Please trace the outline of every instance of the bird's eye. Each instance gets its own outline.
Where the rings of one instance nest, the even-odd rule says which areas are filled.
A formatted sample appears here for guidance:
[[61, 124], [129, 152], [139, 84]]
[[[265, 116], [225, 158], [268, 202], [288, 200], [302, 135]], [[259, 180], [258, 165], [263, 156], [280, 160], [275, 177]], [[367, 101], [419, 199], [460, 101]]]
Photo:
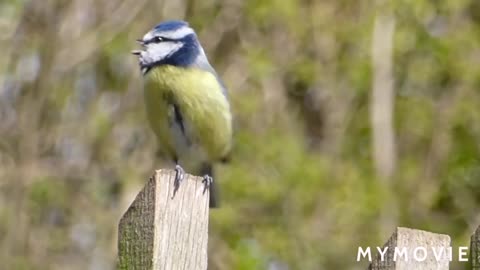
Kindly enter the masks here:
[[154, 41], [158, 43], [164, 41], [164, 38], [158, 36], [154, 38]]

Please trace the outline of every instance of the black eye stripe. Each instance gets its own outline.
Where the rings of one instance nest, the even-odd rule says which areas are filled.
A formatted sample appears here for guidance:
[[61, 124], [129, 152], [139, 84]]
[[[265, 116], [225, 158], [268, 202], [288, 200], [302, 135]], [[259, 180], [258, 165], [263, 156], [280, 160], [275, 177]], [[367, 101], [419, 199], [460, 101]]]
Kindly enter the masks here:
[[146, 44], [153, 43], [167, 42], [169, 41], [173, 42], [176, 41], [176, 40], [164, 37], [158, 36], [156, 36], [145, 42]]

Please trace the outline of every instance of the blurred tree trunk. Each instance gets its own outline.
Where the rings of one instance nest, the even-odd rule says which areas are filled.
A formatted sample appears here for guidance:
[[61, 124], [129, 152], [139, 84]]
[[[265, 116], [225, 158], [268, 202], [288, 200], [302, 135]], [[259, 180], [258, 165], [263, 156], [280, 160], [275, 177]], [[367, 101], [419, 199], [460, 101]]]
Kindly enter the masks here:
[[381, 13], [376, 16], [374, 26], [372, 41], [373, 86], [370, 103], [371, 107], [371, 121], [373, 136], [373, 155], [375, 167], [378, 176], [384, 179], [389, 179], [394, 174], [396, 163], [396, 156], [395, 137], [393, 123], [394, 97], [393, 80], [393, 66], [392, 62], [393, 56], [393, 40], [395, 29], [395, 19], [393, 15], [388, 13], [382, 14]]
[[395, 227], [398, 217], [395, 196], [391, 195], [392, 187], [392, 177], [394, 173], [396, 164], [396, 156], [395, 137], [393, 121], [394, 102], [393, 71], [393, 41], [395, 29], [395, 20], [394, 16], [389, 9], [383, 9], [380, 7], [375, 18], [372, 40], [372, 53], [373, 85], [370, 103], [370, 113], [373, 138], [373, 158], [377, 176], [381, 181], [381, 188], [385, 191], [386, 195], [381, 207], [379, 224], [381, 236], [388, 235], [391, 230]]

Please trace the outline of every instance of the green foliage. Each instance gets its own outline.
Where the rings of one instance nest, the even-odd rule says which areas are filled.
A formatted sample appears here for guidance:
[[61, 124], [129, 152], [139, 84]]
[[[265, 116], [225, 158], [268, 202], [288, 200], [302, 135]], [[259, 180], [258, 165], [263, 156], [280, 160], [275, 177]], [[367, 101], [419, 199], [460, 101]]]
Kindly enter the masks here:
[[259, 248], [254, 241], [243, 240], [235, 247], [234, 251], [237, 255], [236, 261], [234, 265], [235, 269], [243, 270], [247, 270], [264, 269], [265, 265], [262, 261], [261, 252], [258, 250]]
[[58, 179], [50, 178], [45, 178], [34, 182], [30, 187], [28, 196], [29, 200], [29, 205], [30, 211], [33, 215], [31, 216], [32, 222], [37, 223], [46, 222], [48, 218], [55, 214], [56, 211], [63, 212], [68, 209], [67, 201], [68, 191], [65, 186], [65, 182]]
[[[357, 246], [379, 246], [386, 240], [385, 234], [394, 230], [388, 223], [451, 234], [454, 245], [465, 246], [476, 222], [480, 205], [480, 54], [480, 8], [477, 0], [412, 0], [373, 4], [369, 1], [296, 1], [292, 0], [232, 1], [140, 1], [115, 3], [111, 1], [3, 1], [0, 5], [0, 48], [4, 56], [0, 60], [0, 217], [0, 260], [4, 269], [114, 269], [116, 252], [116, 226], [120, 216], [154, 170], [172, 165], [157, 156], [157, 145], [145, 119], [142, 80], [135, 57], [129, 53], [138, 46], [134, 41], [154, 24], [168, 18], [185, 18], [196, 30], [209, 57], [228, 87], [235, 120], [235, 141], [231, 163], [216, 167], [222, 207], [211, 212], [209, 269], [266, 269], [285, 266], [289, 269], [358, 269], [367, 267], [354, 261]], [[392, 80], [394, 87], [393, 125], [395, 134], [395, 173], [387, 179], [377, 176], [372, 125], [372, 84], [375, 73], [372, 55], [373, 27], [380, 13], [390, 15], [395, 19]], [[452, 268], [460, 269], [465, 266], [453, 262]]]

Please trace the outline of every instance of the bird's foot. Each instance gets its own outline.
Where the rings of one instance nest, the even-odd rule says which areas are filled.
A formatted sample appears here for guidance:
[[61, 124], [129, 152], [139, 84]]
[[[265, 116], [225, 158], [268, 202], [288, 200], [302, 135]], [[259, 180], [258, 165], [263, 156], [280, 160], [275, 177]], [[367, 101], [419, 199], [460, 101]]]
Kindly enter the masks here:
[[184, 179], [185, 173], [184, 169], [179, 165], [177, 164], [175, 167], [176, 176], [175, 177], [175, 181], [179, 183]]
[[179, 187], [185, 176], [185, 172], [183, 168], [179, 165], [177, 164], [175, 167], [175, 173], [176, 171], [174, 182], [174, 190], [173, 195], [174, 197], [177, 191], [178, 191]]
[[213, 182], [213, 178], [207, 174], [203, 176], [203, 178], [202, 182], [204, 185], [204, 189], [203, 193], [205, 193], [207, 189], [209, 189], [211, 185]]

